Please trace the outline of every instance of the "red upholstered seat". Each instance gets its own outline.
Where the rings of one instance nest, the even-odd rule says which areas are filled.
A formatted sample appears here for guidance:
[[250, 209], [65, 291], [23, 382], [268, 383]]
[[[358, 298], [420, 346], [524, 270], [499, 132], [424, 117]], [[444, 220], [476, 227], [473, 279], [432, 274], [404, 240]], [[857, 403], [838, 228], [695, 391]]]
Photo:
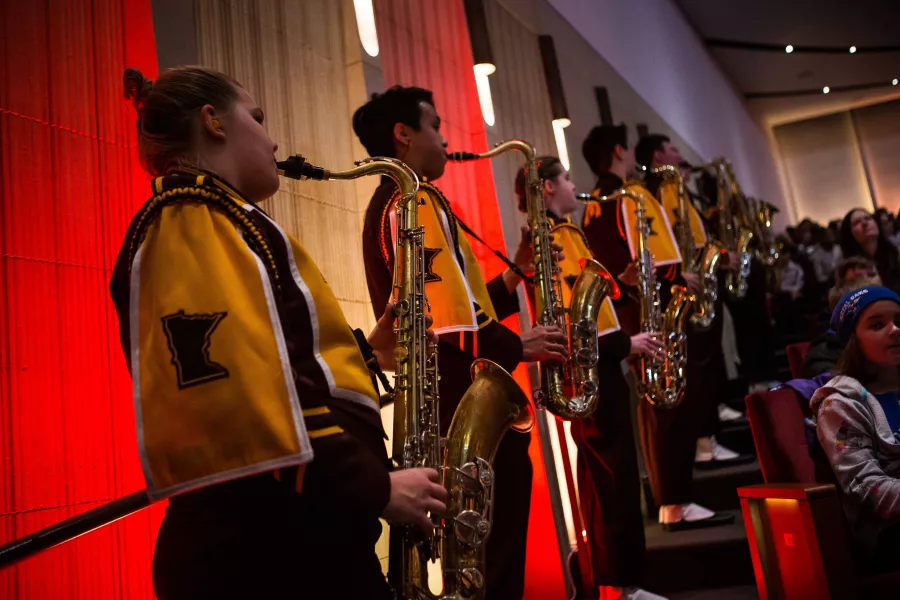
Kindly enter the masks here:
[[825, 576], [818, 583], [817, 598], [837, 600], [854, 597], [865, 598], [897, 597], [896, 590], [900, 589], [900, 570], [887, 573], [871, 574], [856, 568], [853, 558], [854, 553], [843, 529], [834, 525], [844, 522], [836, 489], [830, 493], [831, 501], [824, 497], [822, 484], [835, 484], [833, 473], [825, 455], [805, 421], [810, 414], [808, 404], [791, 388], [784, 387], [768, 391], [751, 394], [746, 397], [747, 414], [766, 485], [739, 489], [751, 547], [760, 597], [793, 599], [807, 596], [791, 594], [788, 576], [795, 584], [796, 573], [773, 573], [779, 562], [761, 552], [763, 546], [771, 546], [777, 538], [776, 532], [766, 532], [758, 526], [769, 521], [765, 518], [754, 525], [753, 510], [765, 510], [765, 504], [752, 509], [754, 499], [798, 498], [797, 483], [808, 489], [810, 502], [802, 503], [805, 516], [802, 523], [812, 529], [807, 533], [813, 555], [809, 563], [816, 572]]
[[789, 365], [791, 376], [796, 379], [804, 377], [804, 366], [806, 355], [810, 346], [810, 342], [800, 342], [787, 345], [785, 349]]

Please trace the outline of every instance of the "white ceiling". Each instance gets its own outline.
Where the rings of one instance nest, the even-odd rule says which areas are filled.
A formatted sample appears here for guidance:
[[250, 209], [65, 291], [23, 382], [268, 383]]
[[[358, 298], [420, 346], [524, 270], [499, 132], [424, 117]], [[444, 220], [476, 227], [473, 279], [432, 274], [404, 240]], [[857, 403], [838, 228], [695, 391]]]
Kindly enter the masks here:
[[891, 79], [900, 78], [900, 52], [865, 52], [849, 53], [849, 46], [900, 46], [900, 0], [675, 0], [701, 38], [777, 45], [780, 49], [789, 44], [796, 46], [839, 46], [848, 48], [847, 54], [828, 54], [737, 49], [708, 44], [708, 49], [742, 94], [791, 91], [884, 82], [887, 87], [836, 93], [774, 98], [748, 99], [748, 107], [763, 123], [773, 125], [900, 97], [900, 86], [890, 87]]

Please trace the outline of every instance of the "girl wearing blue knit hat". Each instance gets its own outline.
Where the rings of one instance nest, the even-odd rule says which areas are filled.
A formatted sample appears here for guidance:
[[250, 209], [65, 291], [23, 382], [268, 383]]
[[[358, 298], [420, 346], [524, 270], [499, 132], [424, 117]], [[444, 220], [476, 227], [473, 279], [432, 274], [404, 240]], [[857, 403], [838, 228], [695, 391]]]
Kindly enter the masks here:
[[857, 541], [879, 567], [895, 567], [900, 565], [900, 296], [886, 287], [870, 286], [848, 293], [839, 300], [832, 315], [831, 328], [846, 345], [835, 371], [839, 374], [817, 391], [811, 399], [811, 408], [816, 417], [817, 435], [832, 467], [843, 496], [842, 504]]

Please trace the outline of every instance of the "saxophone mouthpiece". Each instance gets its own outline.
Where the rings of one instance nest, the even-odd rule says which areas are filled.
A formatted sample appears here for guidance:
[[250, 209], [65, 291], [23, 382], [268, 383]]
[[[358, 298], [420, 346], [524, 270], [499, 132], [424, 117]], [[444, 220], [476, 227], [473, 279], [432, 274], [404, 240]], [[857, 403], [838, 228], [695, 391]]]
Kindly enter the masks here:
[[455, 152], [448, 153], [448, 159], [452, 161], [459, 162], [475, 160], [479, 158], [478, 154], [473, 153], [464, 151], [459, 151]]
[[276, 161], [276, 165], [279, 175], [286, 177], [300, 180], [309, 179], [321, 180], [326, 179], [327, 173], [325, 169], [308, 163], [303, 156], [298, 154], [290, 157], [284, 161]]

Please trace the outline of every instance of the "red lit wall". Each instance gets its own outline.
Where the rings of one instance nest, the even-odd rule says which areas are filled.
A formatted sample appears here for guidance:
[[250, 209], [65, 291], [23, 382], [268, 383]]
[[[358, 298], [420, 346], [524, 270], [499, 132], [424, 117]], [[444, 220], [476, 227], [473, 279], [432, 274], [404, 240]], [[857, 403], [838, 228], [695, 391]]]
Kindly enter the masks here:
[[[448, 141], [450, 150], [486, 151], [488, 142], [475, 84], [471, 51], [462, 0], [374, 0], [374, 8], [386, 88], [396, 84], [423, 87], [433, 91], [437, 110], [442, 119], [442, 133]], [[535, 473], [532, 493], [527, 554], [526, 599], [545, 600], [564, 598], [565, 593], [547, 485], [536, 427], [530, 450]], [[489, 160], [461, 164], [449, 163], [445, 174], [437, 183], [462, 219], [492, 247], [503, 250], [505, 246], [492, 170]], [[506, 266], [484, 246], [469, 238], [487, 281], [503, 271]], [[523, 365], [514, 374], [524, 389], [530, 390], [530, 381]], [[503, 322], [514, 331], [519, 331], [517, 315]]]
[[[0, 2], [0, 273], [0, 544], [144, 487], [137, 456], [130, 382], [118, 341], [118, 328], [107, 290], [111, 269], [127, 223], [148, 194], [148, 181], [135, 160], [135, 118], [122, 98], [121, 77], [125, 66], [134, 66], [155, 77], [156, 57], [149, 0], [37, 1]], [[0, 598], [29, 600], [151, 598], [150, 563], [152, 546], [162, 511], [160, 506], [0, 572]]]

